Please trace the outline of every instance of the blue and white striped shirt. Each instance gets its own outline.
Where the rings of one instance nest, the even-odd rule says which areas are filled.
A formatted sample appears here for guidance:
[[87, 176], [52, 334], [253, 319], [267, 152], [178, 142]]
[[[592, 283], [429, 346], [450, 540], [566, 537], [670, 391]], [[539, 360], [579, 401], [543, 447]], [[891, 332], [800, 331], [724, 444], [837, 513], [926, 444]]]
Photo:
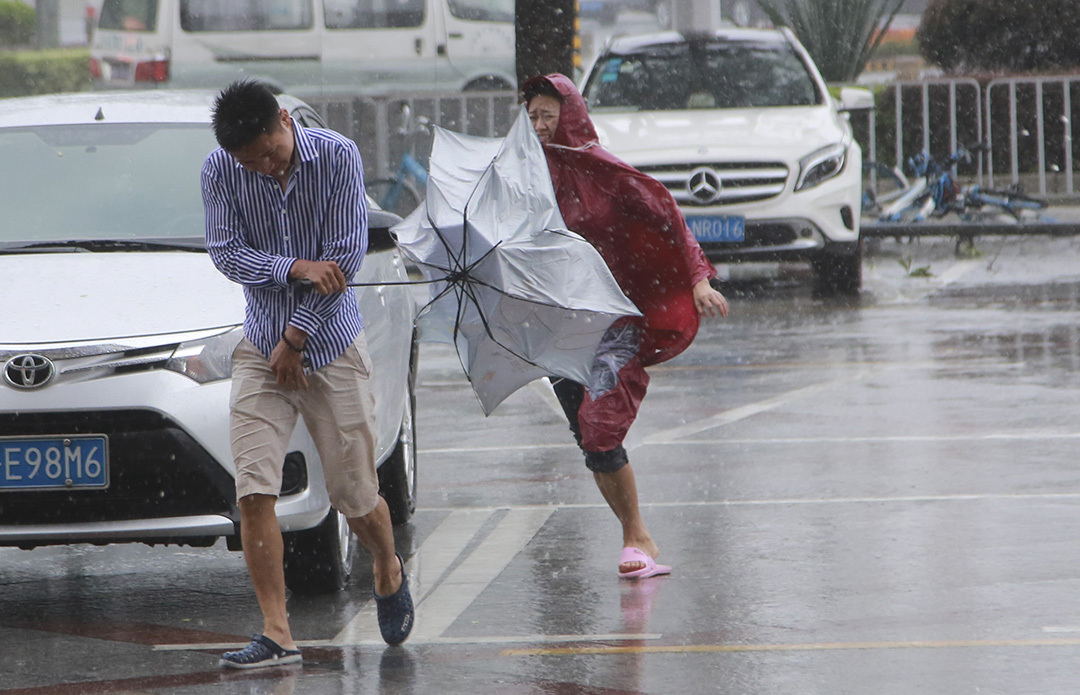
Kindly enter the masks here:
[[336, 262], [348, 280], [359, 270], [368, 244], [368, 225], [362, 161], [356, 143], [332, 131], [303, 128], [294, 121], [296, 161], [284, 192], [274, 177], [248, 171], [223, 149], [214, 150], [206, 159], [201, 177], [206, 226], [206, 246], [215, 265], [228, 279], [243, 285], [246, 298], [245, 335], [268, 358], [289, 324], [308, 333], [305, 352], [313, 371], [333, 361], [354, 341], [364, 327], [354, 290], [328, 295], [295, 289], [288, 283], [288, 273], [295, 259]]

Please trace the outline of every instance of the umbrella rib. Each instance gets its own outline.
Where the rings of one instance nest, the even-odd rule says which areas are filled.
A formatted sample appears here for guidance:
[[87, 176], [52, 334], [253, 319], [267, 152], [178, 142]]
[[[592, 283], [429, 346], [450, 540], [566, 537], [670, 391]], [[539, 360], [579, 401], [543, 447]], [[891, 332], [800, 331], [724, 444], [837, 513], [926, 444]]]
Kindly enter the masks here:
[[[443, 245], [447, 254], [447, 258], [451, 261], [452, 267], [461, 268], [465, 257], [464, 246], [465, 231], [463, 228], [463, 238], [462, 251], [460, 255], [455, 254], [451, 246], [438, 226], [436, 225], [429, 212], [427, 216], [428, 221], [437, 237]], [[451, 272], [448, 268], [445, 272]]]
[[[461, 288], [475, 306], [481, 322], [489, 339], [508, 353], [532, 366], [543, 369], [543, 367], [507, 346], [501, 341], [495, 337], [492, 331], [488, 320], [472, 288], [467, 284], [462, 284]], [[458, 325], [455, 323], [455, 339], [456, 337]], [[462, 302], [459, 306], [465, 306]]]
[[[452, 287], [457, 295], [457, 315], [455, 319], [453, 335], [455, 350], [459, 358], [460, 363], [471, 384], [472, 379], [471, 375], [462, 357], [460, 348], [458, 346], [458, 337], [460, 330], [461, 323], [464, 317], [465, 305], [462, 295], [466, 294], [465, 288], [463, 284], [456, 283], [448, 286], [447, 291], [449, 291]], [[477, 304], [478, 312], [482, 315], [482, 311], [479, 311], [479, 305]], [[475, 299], [473, 299], [475, 305]]]

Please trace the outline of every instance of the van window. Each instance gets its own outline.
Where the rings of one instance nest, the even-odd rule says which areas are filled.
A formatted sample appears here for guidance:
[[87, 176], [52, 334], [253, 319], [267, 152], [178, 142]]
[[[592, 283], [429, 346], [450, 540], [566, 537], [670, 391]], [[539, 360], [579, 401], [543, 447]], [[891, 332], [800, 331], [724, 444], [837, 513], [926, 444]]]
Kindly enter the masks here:
[[483, 21], [514, 22], [515, 0], [448, 0], [448, 4], [451, 14], [459, 19]]
[[157, 0], [104, 0], [98, 25], [100, 29], [134, 31], [156, 31], [157, 8], [158, 4]]
[[234, 0], [228, 3], [217, 0], [180, 0], [181, 27], [186, 32], [220, 32], [310, 29], [313, 25], [312, 0]]
[[326, 27], [330, 29], [381, 28], [402, 28], [422, 26], [424, 20], [425, 0], [325, 0], [324, 5]]

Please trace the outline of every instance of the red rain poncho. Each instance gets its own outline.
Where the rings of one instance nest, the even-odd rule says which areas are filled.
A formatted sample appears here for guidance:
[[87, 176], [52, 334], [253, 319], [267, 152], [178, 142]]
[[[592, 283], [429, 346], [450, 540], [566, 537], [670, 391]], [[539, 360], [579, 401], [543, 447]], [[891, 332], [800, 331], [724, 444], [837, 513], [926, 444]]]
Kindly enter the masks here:
[[545, 150], [559, 208], [568, 227], [588, 240], [601, 254], [621, 288], [644, 315], [641, 360], [646, 366], [668, 360], [683, 351], [693, 341], [699, 322], [692, 291], [693, 285], [716, 274], [686, 224], [680, 209], [664, 185], [632, 167], [601, 147], [583, 98], [570, 79], [558, 73], [529, 80], [546, 80], [562, 94], [563, 102], [556, 132]]
[[716, 274], [690, 231], [679, 208], [663, 184], [637, 170], [602, 148], [587, 112], [585, 101], [570, 79], [559, 73], [528, 80], [526, 87], [540, 80], [548, 81], [563, 97], [557, 129], [545, 150], [559, 208], [568, 228], [580, 234], [598, 250], [625, 294], [641, 310], [641, 347], [636, 358], [619, 371], [619, 387], [593, 400], [587, 392], [579, 412], [583, 448], [590, 451], [608, 451], [620, 445], [635, 417], [649, 379], [642, 367], [666, 361], [684, 351], [694, 339], [700, 322], [693, 299], [693, 285]]

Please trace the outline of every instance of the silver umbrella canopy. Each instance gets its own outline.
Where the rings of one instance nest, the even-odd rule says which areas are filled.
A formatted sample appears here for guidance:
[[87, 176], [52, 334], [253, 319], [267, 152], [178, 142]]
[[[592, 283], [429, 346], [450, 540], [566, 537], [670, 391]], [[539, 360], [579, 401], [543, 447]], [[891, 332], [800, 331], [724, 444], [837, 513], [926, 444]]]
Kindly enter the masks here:
[[462, 365], [486, 415], [519, 387], [543, 376], [562, 376], [587, 385], [596, 349], [607, 328], [619, 318], [641, 314], [622, 292], [595, 247], [567, 228], [559, 211], [542, 146], [534, 132], [524, 108], [505, 138], [481, 138], [435, 128], [425, 203], [392, 229], [401, 251], [417, 265], [431, 288], [431, 300], [420, 310], [417, 321], [422, 340], [455, 344]]

